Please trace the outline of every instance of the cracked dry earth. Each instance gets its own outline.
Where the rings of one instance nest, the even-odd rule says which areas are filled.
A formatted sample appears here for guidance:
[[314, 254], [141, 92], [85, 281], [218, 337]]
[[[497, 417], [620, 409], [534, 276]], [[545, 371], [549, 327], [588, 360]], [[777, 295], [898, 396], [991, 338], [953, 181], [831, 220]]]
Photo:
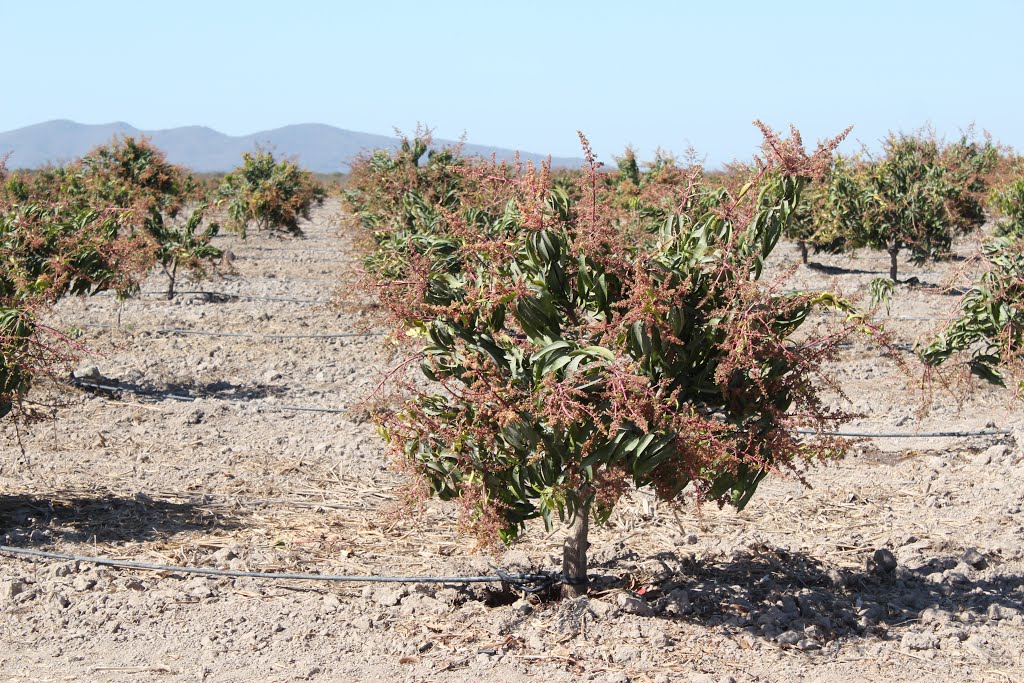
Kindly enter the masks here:
[[[644, 490], [629, 494], [607, 526], [592, 532], [593, 589], [587, 598], [557, 602], [530, 601], [499, 584], [378, 585], [208, 577], [0, 555], [0, 668], [6, 681], [536, 681], [1024, 681], [1023, 414], [1007, 392], [981, 387], [969, 395], [935, 393], [929, 415], [918, 422], [912, 380], [860, 340], [832, 365], [849, 396], [845, 408], [863, 414], [848, 429], [874, 433], [1006, 429], [1012, 434], [961, 438], [888, 438], [861, 441], [844, 461], [807, 472], [809, 488], [792, 479], [770, 479], [745, 511], [665, 507]], [[33, 394], [41, 403], [63, 398], [66, 405], [19, 436], [10, 422], [0, 426], [0, 535], [5, 545], [163, 564], [285, 572], [457, 576], [558, 568], [560, 535], [535, 527], [501, 557], [476, 552], [455, 529], [451, 508], [431, 501], [414, 520], [390, 515], [400, 483], [359, 403], [394, 363], [378, 337], [309, 336], [374, 331], [372, 314], [341, 313], [324, 304], [353, 271], [353, 255], [335, 227], [338, 206], [328, 204], [307, 227], [306, 240], [219, 238], [235, 255], [235, 274], [197, 287], [241, 296], [182, 295], [172, 302], [150, 295], [119, 305], [109, 296], [61, 301], [47, 322], [77, 333], [90, 352], [78, 374], [108, 388]], [[930, 289], [899, 286], [888, 323], [902, 342], [923, 336], [956, 300]], [[792, 286], [839, 285], [847, 292], [865, 291], [871, 277], [885, 274], [885, 256], [820, 257], [816, 268], [796, 268]], [[949, 265], [904, 270], [926, 283], [956, 278]], [[786, 245], [773, 257], [774, 273], [796, 266], [796, 250]], [[339, 408], [341, 414], [292, 410], [288, 407]], [[155, 277], [144, 290], [163, 289]]]

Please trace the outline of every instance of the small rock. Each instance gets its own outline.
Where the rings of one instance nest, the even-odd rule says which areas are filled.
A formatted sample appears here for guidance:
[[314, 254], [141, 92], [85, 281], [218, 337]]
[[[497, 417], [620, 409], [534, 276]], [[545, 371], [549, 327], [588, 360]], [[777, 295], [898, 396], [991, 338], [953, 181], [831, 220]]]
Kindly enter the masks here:
[[987, 450], [978, 454], [972, 461], [972, 466], [977, 467], [982, 467], [986, 466], [990, 464], [992, 459], [991, 455]]
[[613, 672], [607, 674], [604, 679], [606, 683], [629, 683], [629, 679], [630, 680], [626, 674], [622, 672]]
[[62, 594], [58, 593], [54, 593], [52, 597], [53, 603], [61, 609], [65, 609], [71, 605], [70, 600]]
[[231, 548], [224, 547], [218, 550], [211, 555], [211, 560], [217, 564], [224, 564], [231, 560], [236, 558], [237, 556]]
[[94, 365], [87, 365], [78, 367], [73, 373], [73, 377], [77, 379], [90, 380], [97, 380], [102, 379], [102, 375], [98, 367]]
[[653, 683], [672, 683], [668, 675], [664, 673], [659, 673], [653, 678]]
[[26, 585], [23, 581], [16, 579], [7, 581], [0, 582], [0, 600], [7, 601], [12, 599], [25, 591]]
[[945, 611], [930, 607], [925, 609], [920, 613], [919, 617], [921, 624], [936, 623], [949, 623], [951, 620], [951, 616]]
[[779, 644], [794, 646], [804, 637], [799, 633], [792, 630], [784, 632], [777, 637], [776, 640]]
[[399, 590], [377, 590], [374, 594], [375, 601], [381, 606], [390, 607], [399, 605], [403, 596], [402, 592]]
[[951, 569], [941, 573], [941, 582], [948, 584], [963, 584], [970, 583], [970, 578], [962, 572], [955, 569]]
[[96, 581], [90, 578], [83, 576], [77, 576], [73, 582], [72, 587], [79, 592], [87, 591], [96, 585]]
[[937, 637], [930, 633], [906, 633], [901, 640], [901, 648], [905, 650], [914, 650], [918, 651], [931, 650], [938, 647], [939, 641]]
[[618, 606], [626, 613], [647, 617], [654, 616], [654, 611], [649, 604], [643, 597], [633, 594], [624, 592], [619, 594], [617, 601]]
[[810, 638], [801, 638], [797, 645], [797, 650], [804, 650], [805, 652], [809, 652], [813, 650], [821, 650], [821, 643]]
[[186, 424], [194, 425], [202, 423], [205, 416], [204, 410], [197, 408], [189, 412], [185, 420]]
[[271, 370], [264, 373], [263, 378], [264, 382], [268, 383], [276, 381], [281, 379], [282, 377], [281, 373], [274, 370]]
[[588, 608], [594, 615], [600, 619], [612, 618], [621, 612], [618, 607], [606, 601], [598, 599], [593, 599], [589, 601]]
[[885, 548], [879, 548], [874, 552], [872, 556], [868, 561], [867, 566], [868, 570], [877, 574], [890, 574], [894, 572], [897, 566], [897, 560], [893, 553]]
[[964, 629], [960, 628], [945, 628], [938, 635], [943, 638], [951, 639], [961, 643], [966, 640], [968, 636], [968, 632]]
[[[512, 604], [513, 611], [524, 616], [531, 614], [534, 610], [533, 606], [527, 600], [521, 599]], [[593, 600], [591, 603], [591, 608], [593, 608]]]
[[963, 553], [959, 559], [962, 562], [977, 570], [981, 570], [986, 568], [988, 564], [985, 556], [973, 548], [969, 548]]
[[634, 661], [640, 658], [640, 650], [636, 647], [632, 645], [621, 645], [614, 650], [613, 657], [613, 661], [616, 663], [622, 663]]
[[1021, 611], [1015, 608], [997, 604], [993, 604], [989, 606], [987, 613], [988, 618], [992, 620], [1003, 620], [1010, 619], [1021, 614]]
[[322, 602], [324, 609], [331, 612], [336, 611], [341, 608], [341, 602], [338, 597], [332, 594], [330, 594], [325, 596]]

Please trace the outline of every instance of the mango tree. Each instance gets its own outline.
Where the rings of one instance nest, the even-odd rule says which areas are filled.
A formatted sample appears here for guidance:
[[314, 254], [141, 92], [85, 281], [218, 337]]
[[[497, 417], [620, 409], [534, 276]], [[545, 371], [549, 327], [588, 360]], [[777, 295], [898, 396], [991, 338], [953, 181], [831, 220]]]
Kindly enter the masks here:
[[[768, 473], [840, 456], [845, 445], [830, 436], [801, 437], [796, 428], [834, 426], [845, 416], [826, 407], [819, 394], [823, 362], [844, 330], [821, 340], [793, 338], [815, 306], [839, 307], [861, 323], [847, 303], [830, 292], [791, 294], [760, 282], [763, 265], [784, 232], [809, 178], [821, 173], [838, 139], [809, 157], [796, 135], [784, 140], [765, 127], [766, 158], [738, 193], [712, 193], [718, 201], [687, 203], [693, 211], [650, 221], [643, 236], [624, 234], [615, 208], [606, 204], [593, 166], [581, 177], [578, 202], [552, 184], [547, 168], [511, 174], [507, 168], [465, 163], [465, 175], [475, 186], [430, 208], [431, 220], [405, 222], [405, 239], [386, 241], [386, 259], [376, 250], [365, 260], [374, 290], [395, 324], [394, 338], [412, 346], [408, 362], [418, 362], [431, 388], [410, 384], [397, 404], [376, 414], [382, 434], [431, 495], [460, 502], [464, 520], [486, 542], [514, 540], [535, 517], [550, 525], [558, 518], [571, 525], [562, 553], [566, 595], [586, 591], [589, 521], [604, 522], [629, 486], [651, 486], [660, 498], [677, 503], [694, 499], [745, 506]], [[399, 183], [390, 206], [409, 208]]]
[[890, 135], [883, 145], [883, 153], [879, 159], [839, 166], [833, 171], [833, 184], [826, 210], [850, 248], [865, 247], [887, 251], [890, 258], [890, 279], [897, 282], [899, 253], [907, 250], [913, 263], [949, 257], [954, 236], [969, 232], [981, 226], [986, 220], [981, 199], [985, 189], [985, 175], [995, 162], [995, 149], [989, 144], [980, 144], [965, 137], [953, 144], [943, 144], [933, 136]]
[[225, 176], [217, 191], [217, 204], [227, 206], [226, 228], [244, 237], [252, 224], [259, 230], [268, 232], [281, 230], [294, 235], [301, 235], [298, 219], [309, 219], [312, 207], [323, 203], [327, 193], [310, 172], [299, 167], [297, 163], [289, 160], [277, 161], [271, 152], [259, 149], [252, 153], [244, 153], [242, 165]]

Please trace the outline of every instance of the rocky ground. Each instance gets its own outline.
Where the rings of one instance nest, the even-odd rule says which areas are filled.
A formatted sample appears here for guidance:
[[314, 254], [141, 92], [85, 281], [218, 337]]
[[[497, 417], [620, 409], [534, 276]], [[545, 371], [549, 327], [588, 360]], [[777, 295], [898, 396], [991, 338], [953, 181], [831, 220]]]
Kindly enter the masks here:
[[[1007, 435], [867, 439], [845, 461], [808, 472], [809, 487], [788, 478], [768, 481], [745, 511], [667, 508], [645, 491], [633, 492], [592, 539], [595, 585], [588, 598], [544, 602], [499, 584], [367, 584], [210, 577], [0, 554], [0, 667], [9, 681], [290, 681], [294, 680], [507, 681], [1024, 681], [1024, 413], [1009, 393], [988, 388], [939, 390], [928, 400], [908, 376], [867, 342], [856, 342], [832, 366], [847, 392], [846, 408], [861, 414], [849, 431], [910, 434], [957, 430], [1010, 430]], [[326, 574], [467, 576], [493, 574], [492, 564], [510, 571], [558, 570], [560, 535], [536, 527], [501, 557], [479, 552], [455, 528], [452, 509], [433, 501], [412, 521], [392, 514], [402, 477], [391, 470], [362, 402], [393, 362], [376, 331], [372, 314], [340, 312], [326, 305], [337, 288], [349, 286], [353, 256], [337, 229], [337, 205], [327, 205], [300, 240], [220, 238], [235, 256], [232, 275], [189, 288], [237, 295], [184, 294], [169, 302], [154, 294], [119, 305], [111, 296], [63, 301], [48, 321], [90, 349], [78, 372], [90, 388], [33, 394], [40, 403], [65, 403], [27, 432], [6, 421], [0, 428], [0, 538], [9, 546], [167, 565]], [[956, 297], [923, 287], [899, 286], [887, 325], [900, 341], [911, 343], [947, 315]], [[796, 269], [793, 287], [835, 284], [853, 294], [887, 271], [884, 254], [814, 258], [817, 267]], [[956, 284], [962, 262], [903, 271], [924, 284]], [[796, 266], [796, 250], [786, 245], [771, 264], [776, 274]], [[144, 289], [159, 293], [164, 284], [156, 277]]]

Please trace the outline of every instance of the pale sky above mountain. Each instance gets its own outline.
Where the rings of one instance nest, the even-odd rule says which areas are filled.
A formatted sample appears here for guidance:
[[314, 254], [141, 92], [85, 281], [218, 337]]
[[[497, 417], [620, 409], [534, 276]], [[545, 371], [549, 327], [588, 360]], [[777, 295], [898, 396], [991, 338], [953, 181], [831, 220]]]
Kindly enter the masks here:
[[0, 132], [61, 117], [85, 123], [128, 122], [140, 128], [157, 129], [199, 124], [236, 136], [294, 123], [319, 122], [366, 133], [391, 134], [395, 127], [411, 132], [419, 121], [434, 127], [439, 137], [456, 138], [465, 132], [471, 142], [567, 156], [581, 154], [575, 131], [582, 128], [605, 161], [632, 144], [644, 158], [660, 147], [680, 152], [690, 144], [712, 164], [754, 153], [760, 138], [750, 121], [758, 117], [778, 129], [795, 123], [810, 141], [855, 125], [848, 148], [875, 143], [889, 130], [911, 130], [926, 124], [951, 137], [973, 122], [1002, 142], [1024, 150], [1024, 95], [1019, 82], [1024, 58], [1024, 3], [989, 0], [973, 2], [697, 2], [370, 2], [97, 2], [0, 2], [0, 23], [7, 60], [0, 74]]

